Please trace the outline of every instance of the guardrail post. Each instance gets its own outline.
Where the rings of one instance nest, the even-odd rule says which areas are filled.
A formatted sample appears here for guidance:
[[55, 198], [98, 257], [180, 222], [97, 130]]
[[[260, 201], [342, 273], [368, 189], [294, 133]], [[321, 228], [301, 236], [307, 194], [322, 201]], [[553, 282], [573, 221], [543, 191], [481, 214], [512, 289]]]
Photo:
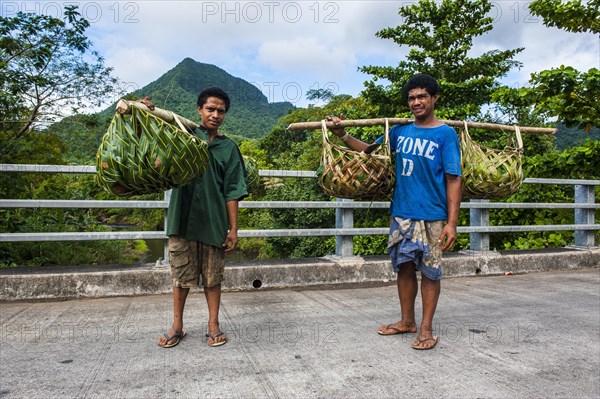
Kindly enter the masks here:
[[[344, 257], [353, 256], [353, 236], [339, 235], [336, 238], [336, 256]], [[353, 209], [343, 208], [336, 208], [336, 228], [353, 228]], [[352, 202], [352, 199], [344, 199], [336, 198], [336, 202]]]
[[[590, 204], [595, 203], [594, 186], [588, 185], [575, 185], [575, 204]], [[575, 246], [582, 247], [588, 247], [595, 246], [594, 231], [592, 230], [576, 230], [574, 236]], [[594, 224], [595, 220], [595, 213], [594, 209], [586, 209], [576, 208], [574, 214], [575, 224]]]
[[[474, 232], [470, 234], [470, 250], [475, 251], [489, 251], [489, 233], [478, 233]], [[489, 209], [472, 208], [469, 210], [470, 220], [470, 226], [489, 226]], [[480, 203], [489, 203], [489, 200], [470, 199], [470, 202], [473, 203], [477, 202]]]

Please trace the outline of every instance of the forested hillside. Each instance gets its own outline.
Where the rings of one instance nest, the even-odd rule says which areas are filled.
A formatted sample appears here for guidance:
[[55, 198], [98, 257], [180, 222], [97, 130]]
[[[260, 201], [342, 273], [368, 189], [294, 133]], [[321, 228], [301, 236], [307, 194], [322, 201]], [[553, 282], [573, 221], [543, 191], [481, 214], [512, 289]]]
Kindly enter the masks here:
[[[222, 128], [225, 132], [249, 138], [258, 138], [267, 134], [277, 123], [277, 119], [295, 107], [290, 102], [269, 103], [267, 98], [257, 87], [242, 79], [231, 75], [217, 66], [197, 62], [190, 58], [186, 58], [176, 66], [155, 81], [132, 93], [133, 96], [140, 97], [149, 96], [157, 107], [167, 109], [192, 120], [198, 120], [196, 103], [199, 92], [210, 86], [219, 86], [229, 94], [232, 105]], [[107, 111], [112, 112], [113, 107]]]
[[[127, 95], [128, 98], [150, 97], [156, 106], [174, 112], [191, 120], [198, 121], [196, 102], [199, 92], [210, 86], [219, 86], [227, 92], [231, 99], [231, 108], [221, 129], [227, 134], [247, 138], [259, 138], [265, 136], [277, 123], [278, 118], [286, 114], [295, 108], [290, 102], [269, 103], [267, 98], [258, 88], [244, 80], [231, 75], [217, 66], [197, 62], [190, 58], [186, 58], [176, 66], [155, 81], [140, 89]], [[86, 164], [93, 163], [101, 139], [114, 113], [114, 104], [100, 113], [89, 115], [77, 115], [65, 118], [49, 127], [48, 131], [59, 136], [67, 145], [65, 156], [69, 162]]]
[[557, 130], [554, 141], [554, 145], [558, 150], [563, 150], [567, 148], [581, 145], [588, 139], [597, 141], [600, 140], [600, 128], [592, 128], [589, 133], [586, 133], [584, 129], [576, 128], [577, 127], [570, 128], [561, 124], [557, 126]]

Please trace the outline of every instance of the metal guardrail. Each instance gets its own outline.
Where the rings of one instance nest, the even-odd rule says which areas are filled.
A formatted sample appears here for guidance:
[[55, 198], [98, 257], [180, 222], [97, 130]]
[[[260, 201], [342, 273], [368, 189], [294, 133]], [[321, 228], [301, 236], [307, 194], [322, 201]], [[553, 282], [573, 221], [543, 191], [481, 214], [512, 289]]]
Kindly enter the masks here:
[[[595, 231], [600, 230], [600, 224], [595, 224], [595, 210], [600, 208], [600, 204], [595, 203], [594, 186], [600, 186], [599, 180], [545, 179], [529, 178], [524, 180], [524, 184], [550, 184], [573, 185], [575, 189], [575, 203], [509, 203], [474, 200], [461, 203], [461, 209], [470, 209], [470, 226], [459, 226], [457, 232], [470, 234], [470, 249], [476, 251], [489, 251], [489, 234], [504, 232], [550, 231], [575, 231], [575, 246], [586, 247], [595, 246], [594, 237]], [[351, 256], [353, 252], [352, 237], [356, 235], [388, 235], [388, 228], [353, 228], [354, 209], [389, 209], [389, 202], [357, 202], [350, 200], [339, 199], [334, 202], [318, 201], [240, 201], [240, 208], [255, 209], [295, 209], [336, 209], [336, 227], [315, 229], [287, 229], [239, 230], [240, 238], [256, 237], [336, 236], [336, 256]], [[489, 226], [489, 209], [574, 209], [574, 223], [557, 225], [511, 226]], [[165, 231], [127, 231], [125, 232], [77, 232], [33, 233], [0, 233], [0, 242], [55, 241], [149, 239], [166, 239]], [[169, 191], [163, 200], [151, 201], [121, 200], [102, 201], [94, 200], [30, 200], [0, 199], [0, 208], [125, 208], [168, 209]], [[94, 166], [56, 165], [0, 164], [0, 172], [91, 174], [96, 172]], [[311, 171], [259, 170], [259, 176], [264, 177], [297, 178], [316, 178], [316, 173]]]

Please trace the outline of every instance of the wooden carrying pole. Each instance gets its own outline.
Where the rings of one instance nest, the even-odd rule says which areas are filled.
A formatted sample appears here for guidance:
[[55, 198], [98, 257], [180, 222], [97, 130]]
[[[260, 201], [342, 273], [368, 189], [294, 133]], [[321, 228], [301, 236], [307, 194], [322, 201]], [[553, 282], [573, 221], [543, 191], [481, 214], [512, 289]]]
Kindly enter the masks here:
[[143, 110], [155, 116], [164, 120], [169, 123], [178, 124], [178, 120], [190, 131], [195, 129], [199, 127], [198, 124], [181, 116], [177, 115], [170, 111], [155, 107], [154, 110], [150, 110], [146, 105], [138, 101], [131, 101], [120, 99], [116, 106], [116, 112], [123, 114], [131, 114], [131, 107], [135, 107]]
[[[377, 118], [373, 119], [342, 120], [337, 127], [360, 127], [381, 125], [385, 125], [385, 118]], [[505, 131], [515, 131], [515, 125], [504, 125], [492, 123], [474, 122], [467, 121], [467, 127], [475, 129], [483, 129]], [[312, 130], [321, 129], [322, 125], [320, 121], [318, 122], [304, 122], [292, 123], [288, 126], [287, 130]], [[552, 134], [556, 133], [557, 128], [525, 127], [520, 127], [520, 133], [529, 133]], [[415, 119], [403, 118], [388, 118], [389, 124], [407, 124], [412, 123]], [[441, 120], [441, 122], [454, 127], [463, 127], [465, 121]], [[328, 128], [335, 127], [332, 122], [327, 122], [326, 125]]]

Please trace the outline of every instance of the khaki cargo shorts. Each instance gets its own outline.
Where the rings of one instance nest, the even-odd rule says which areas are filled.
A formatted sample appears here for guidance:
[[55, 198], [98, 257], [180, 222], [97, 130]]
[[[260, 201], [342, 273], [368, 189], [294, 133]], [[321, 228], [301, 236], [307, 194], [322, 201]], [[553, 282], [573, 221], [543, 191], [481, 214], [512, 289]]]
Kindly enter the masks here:
[[199, 287], [200, 283], [200, 277], [202, 277], [202, 285], [205, 287], [212, 287], [221, 283], [224, 281], [224, 249], [194, 241], [190, 241], [180, 237], [172, 236], [168, 238], [169, 258], [174, 287], [185, 288]]

